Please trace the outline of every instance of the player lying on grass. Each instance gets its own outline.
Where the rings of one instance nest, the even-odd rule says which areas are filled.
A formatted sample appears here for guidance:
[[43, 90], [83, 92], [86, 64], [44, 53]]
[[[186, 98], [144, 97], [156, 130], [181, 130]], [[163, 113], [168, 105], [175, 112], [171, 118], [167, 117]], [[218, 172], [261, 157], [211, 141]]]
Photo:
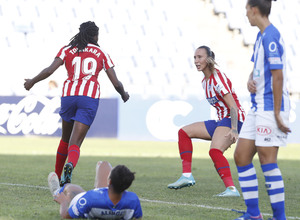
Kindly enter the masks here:
[[134, 173], [130, 171], [125, 165], [119, 165], [113, 168], [112, 167], [109, 162], [104, 161], [104, 162], [99, 161], [96, 166], [95, 189], [86, 191], [78, 185], [72, 184], [66, 184], [60, 188], [58, 177], [55, 172], [51, 172], [48, 177], [48, 184], [52, 195], [55, 201], [60, 204], [60, 214], [62, 218], [88, 218], [111, 219], [142, 219], [142, 210], [138, 196], [133, 192], [126, 191], [130, 186], [135, 178]]
[[218, 117], [218, 121], [213, 120], [209, 120], [202, 122], [197, 122], [186, 126], [179, 130], [178, 135], [178, 139], [179, 151], [182, 162], [182, 176], [175, 182], [168, 185], [168, 188], [175, 189], [179, 189], [183, 187], [194, 185], [195, 181], [191, 172], [193, 148], [191, 138], [197, 138], [207, 140], [211, 140], [211, 144], [209, 154], [219, 175], [221, 178], [226, 188], [225, 191], [217, 195], [222, 197], [231, 196], [240, 196], [233, 182], [229, 164], [223, 154], [231, 145], [237, 141], [239, 132], [245, 117], [244, 111], [240, 104], [231, 82], [224, 73], [215, 67], [215, 54], [206, 46], [202, 46], [195, 50], [194, 60], [197, 70], [203, 72], [204, 76], [202, 81], [202, 85], [205, 91], [207, 101], [217, 110]]

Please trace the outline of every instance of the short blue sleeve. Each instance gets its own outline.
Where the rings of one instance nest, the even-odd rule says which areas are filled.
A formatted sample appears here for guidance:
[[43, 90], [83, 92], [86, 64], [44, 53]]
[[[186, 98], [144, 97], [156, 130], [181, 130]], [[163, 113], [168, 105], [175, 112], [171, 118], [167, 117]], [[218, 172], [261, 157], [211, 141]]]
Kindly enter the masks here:
[[143, 215], [141, 206], [139, 198], [137, 196], [137, 201], [135, 209], [134, 216], [132, 217], [139, 219], [137, 218], [141, 218]]
[[270, 28], [265, 34], [265, 36], [263, 38], [263, 45], [265, 53], [265, 58], [268, 65], [271, 70], [274, 69], [282, 69], [283, 67], [282, 57], [284, 50], [283, 52], [284, 49], [281, 43], [280, 44], [281, 38], [280, 34], [277, 29], [273, 28]]
[[68, 210], [69, 215], [73, 218], [85, 218], [85, 214], [89, 213], [90, 209], [91, 209], [87, 198], [88, 196], [86, 192], [85, 194], [80, 197], [76, 202], [76, 203], [71, 205]]

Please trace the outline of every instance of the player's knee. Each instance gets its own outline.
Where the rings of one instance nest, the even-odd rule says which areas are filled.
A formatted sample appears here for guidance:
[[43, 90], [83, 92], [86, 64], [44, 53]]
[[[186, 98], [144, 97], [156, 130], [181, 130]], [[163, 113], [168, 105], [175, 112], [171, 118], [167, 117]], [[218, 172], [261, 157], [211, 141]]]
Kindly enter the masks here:
[[66, 185], [63, 192], [67, 195], [74, 196], [80, 193], [86, 191], [83, 188], [78, 185], [72, 184], [66, 184]]
[[[112, 168], [111, 164], [107, 161], [100, 161], [98, 162], [99, 167], [104, 168], [104, 167], [107, 168]], [[99, 163], [100, 162], [100, 165]]]
[[234, 160], [237, 166], [238, 164], [239, 166], [239, 156], [236, 150], [234, 153]]
[[236, 165], [239, 166], [244, 166], [249, 164], [250, 162], [251, 164], [251, 159], [248, 158], [244, 155], [243, 154], [241, 151], [237, 151], [237, 149], [234, 153], [234, 160]]
[[189, 136], [186, 131], [182, 128], [178, 131], [178, 137], [181, 138], [189, 138]]

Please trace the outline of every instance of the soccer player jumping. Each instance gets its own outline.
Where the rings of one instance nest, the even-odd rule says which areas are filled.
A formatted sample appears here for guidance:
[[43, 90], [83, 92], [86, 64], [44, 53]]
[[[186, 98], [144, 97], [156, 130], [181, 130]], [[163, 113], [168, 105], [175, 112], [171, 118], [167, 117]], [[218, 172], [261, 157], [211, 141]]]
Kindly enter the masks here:
[[[100, 96], [100, 85], [98, 81], [99, 72], [104, 69], [115, 89], [120, 94], [123, 101], [125, 102], [129, 99], [129, 95], [124, 89], [123, 85], [118, 79], [114, 70], [114, 65], [108, 54], [103, 51], [98, 44], [98, 37], [99, 29], [94, 22], [88, 21], [80, 25], [79, 33], [74, 36], [69, 44], [61, 48], [51, 65], [40, 72], [38, 75], [31, 79], [25, 79], [24, 88], [29, 91], [36, 83], [47, 78], [55, 72], [64, 63], [69, 77], [64, 82], [61, 101], [61, 109], [59, 113], [62, 119], [62, 136], [58, 148], [56, 158], [55, 171], [57, 175], [61, 180], [61, 185], [71, 182], [72, 172], [76, 165], [79, 159], [81, 145], [90, 127], [93, 122], [97, 112]], [[62, 170], [64, 169], [63, 177], [61, 178]], [[68, 157], [67, 164], [64, 163]]]

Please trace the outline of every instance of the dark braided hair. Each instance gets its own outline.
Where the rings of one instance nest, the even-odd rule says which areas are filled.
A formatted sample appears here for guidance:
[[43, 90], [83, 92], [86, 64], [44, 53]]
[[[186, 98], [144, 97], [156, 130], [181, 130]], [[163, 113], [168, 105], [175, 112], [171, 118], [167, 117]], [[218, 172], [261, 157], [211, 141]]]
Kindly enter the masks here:
[[99, 28], [98, 28], [94, 22], [89, 21], [81, 24], [79, 29], [79, 33], [77, 34], [72, 38], [71, 39], [69, 45], [71, 45], [71, 48], [77, 47], [78, 48], [78, 52], [86, 47], [88, 43], [91, 43], [96, 45], [99, 46], [97, 42], [95, 41], [94, 37], [98, 35]]
[[128, 188], [129, 188], [135, 178], [134, 174], [136, 173], [130, 171], [126, 166], [122, 165], [115, 166], [112, 170], [110, 175], [111, 185], [115, 193], [121, 193]]

